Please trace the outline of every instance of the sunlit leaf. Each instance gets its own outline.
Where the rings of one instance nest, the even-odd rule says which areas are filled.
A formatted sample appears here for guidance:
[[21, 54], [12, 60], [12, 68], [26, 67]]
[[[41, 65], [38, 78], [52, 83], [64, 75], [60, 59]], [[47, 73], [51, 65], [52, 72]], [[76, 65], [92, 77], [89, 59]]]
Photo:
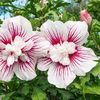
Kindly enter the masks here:
[[34, 90], [32, 94], [32, 100], [47, 100], [46, 94], [41, 90], [38, 88], [34, 88]]

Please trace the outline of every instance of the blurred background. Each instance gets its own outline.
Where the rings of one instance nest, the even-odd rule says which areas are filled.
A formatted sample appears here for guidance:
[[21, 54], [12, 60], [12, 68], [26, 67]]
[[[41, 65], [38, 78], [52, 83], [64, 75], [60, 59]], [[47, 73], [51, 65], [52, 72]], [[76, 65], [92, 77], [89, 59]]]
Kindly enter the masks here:
[[48, 19], [57, 20], [67, 21], [68, 20], [79, 20], [79, 14], [80, 10], [84, 9], [88, 9], [88, 10], [91, 14], [93, 18], [100, 20], [100, 9], [99, 11], [100, 4], [100, 0], [0, 0], [0, 22], [5, 19], [10, 17], [13, 16], [21, 15], [27, 18], [31, 21], [33, 26], [35, 26], [32, 28], [36, 28], [38, 26], [44, 21]]

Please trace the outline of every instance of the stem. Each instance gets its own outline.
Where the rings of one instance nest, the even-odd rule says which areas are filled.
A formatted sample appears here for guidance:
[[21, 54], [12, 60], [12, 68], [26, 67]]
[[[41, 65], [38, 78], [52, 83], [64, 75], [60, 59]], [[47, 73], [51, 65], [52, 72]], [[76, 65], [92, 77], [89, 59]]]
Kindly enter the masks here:
[[83, 96], [84, 100], [86, 100], [84, 90], [83, 88]]
[[86, 100], [85, 95], [84, 93], [83, 96], [84, 100]]

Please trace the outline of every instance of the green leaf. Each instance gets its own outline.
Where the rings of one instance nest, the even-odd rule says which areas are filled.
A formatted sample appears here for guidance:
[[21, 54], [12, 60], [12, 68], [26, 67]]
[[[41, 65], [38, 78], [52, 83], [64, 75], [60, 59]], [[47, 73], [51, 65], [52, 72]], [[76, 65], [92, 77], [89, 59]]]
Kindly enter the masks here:
[[38, 88], [34, 88], [34, 90], [32, 96], [32, 100], [47, 100], [46, 94], [41, 90]]
[[61, 100], [69, 100], [73, 95], [72, 96], [71, 92], [63, 90], [59, 90], [57, 91], [61, 94], [62, 98]]
[[100, 74], [100, 61], [96, 66], [91, 72], [94, 76], [98, 76], [96, 75]]
[[14, 99], [12, 100], [28, 100], [23, 97], [14, 97]]
[[37, 12], [43, 9], [41, 7], [39, 4], [35, 4], [35, 9], [36, 7]]
[[7, 94], [1, 99], [4, 100], [11, 100], [11, 96], [15, 93], [13, 92], [11, 92]]
[[57, 89], [51, 88], [48, 89], [49, 93], [50, 93], [54, 96], [58, 95], [57, 94]]
[[85, 83], [89, 81], [90, 79], [90, 73], [87, 73], [86, 76], [84, 76], [80, 78], [81, 84], [82, 86], [86, 84]]
[[59, 16], [58, 15], [55, 11], [52, 10], [50, 11], [44, 15], [44, 18], [48, 16], [53, 15], [53, 19], [55, 20], [59, 20]]
[[84, 86], [83, 89], [83, 93], [94, 94], [100, 95], [100, 86], [94, 86], [88, 87], [90, 86]]
[[29, 92], [29, 85], [25, 84], [27, 85], [23, 85], [25, 86], [23, 87], [21, 92], [25, 95], [27, 95]]
[[40, 18], [36, 18], [34, 19], [30, 19], [30, 23], [31, 22], [33, 28], [35, 28], [40, 25]]
[[77, 83], [73, 83], [73, 85], [76, 87], [74, 88], [81, 89], [81, 85]]
[[0, 100], [2, 100], [2, 98], [6, 95], [0, 95]]
[[92, 30], [98, 32], [100, 31], [100, 22], [98, 20], [94, 19], [92, 23], [93, 23], [92, 26]]
[[66, 11], [65, 7], [62, 7], [62, 19], [63, 21], [67, 21], [68, 19], [68, 15]]

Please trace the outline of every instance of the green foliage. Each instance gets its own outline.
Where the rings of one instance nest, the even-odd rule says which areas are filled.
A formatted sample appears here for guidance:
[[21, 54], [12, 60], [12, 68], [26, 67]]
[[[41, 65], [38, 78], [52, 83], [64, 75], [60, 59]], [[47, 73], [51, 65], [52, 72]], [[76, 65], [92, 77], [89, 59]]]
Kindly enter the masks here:
[[100, 74], [100, 61], [97, 65], [91, 72], [94, 76], [98, 76], [96, 75]]
[[[100, 79], [98, 78], [98, 74], [100, 74], [100, 60], [98, 60], [99, 63], [97, 64], [95, 68], [88, 73], [87, 74], [86, 76], [82, 77], [77, 77], [73, 83], [65, 89], [59, 89], [52, 85], [48, 83], [47, 78], [47, 76], [45, 72], [41, 72], [37, 71], [38, 75], [34, 80], [26, 82], [27, 81], [22, 81], [15, 77], [11, 81], [7, 83], [3, 82], [0, 82], [0, 96], [2, 96], [2, 100], [95, 100], [95, 98], [98, 100], [100, 99]], [[95, 52], [97, 56], [100, 56], [100, 0], [73, 0], [73, 2], [71, 3], [64, 2], [63, 0], [48, 0], [50, 1], [46, 4], [44, 5], [39, 1], [41, 0], [28, 0], [24, 6], [15, 6], [13, 2], [17, 0], [1, 0], [0, 3], [0, 14], [2, 15], [8, 12], [9, 12], [11, 16], [21, 15], [29, 19], [32, 24], [34, 30], [39, 30], [39, 28], [38, 28], [42, 23], [48, 19], [56, 20], [60, 20], [64, 22], [68, 21], [69, 20], [80, 20], [79, 17], [79, 11], [82, 9], [86, 9], [89, 11], [93, 18], [92, 24], [89, 27], [89, 31], [90, 35], [88, 39], [88, 42], [84, 45], [87, 47], [91, 47]], [[2, 22], [0, 19], [0, 23]]]
[[47, 100], [47, 98], [45, 92], [44, 92], [38, 88], [34, 88], [34, 90], [32, 96], [32, 100]]

